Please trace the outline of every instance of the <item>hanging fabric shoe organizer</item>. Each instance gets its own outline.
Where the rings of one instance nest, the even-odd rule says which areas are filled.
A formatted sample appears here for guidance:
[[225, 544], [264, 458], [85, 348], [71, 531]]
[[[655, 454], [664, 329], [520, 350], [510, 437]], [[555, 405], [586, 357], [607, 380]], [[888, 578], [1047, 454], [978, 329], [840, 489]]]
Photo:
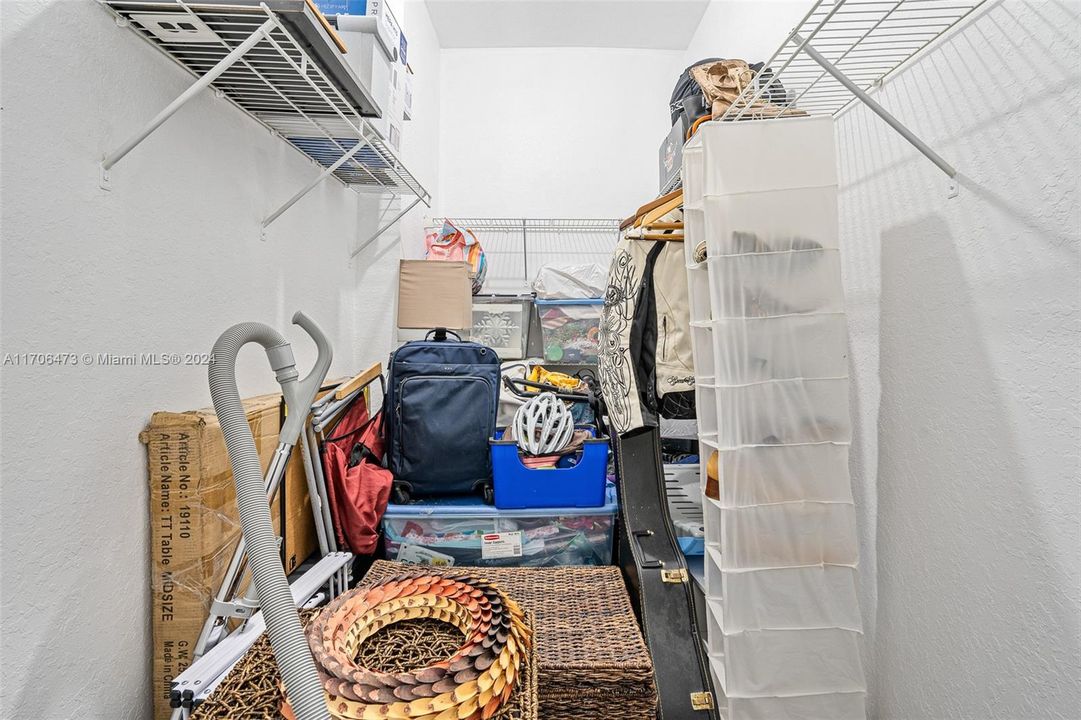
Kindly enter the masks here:
[[856, 588], [858, 549], [856, 521], [847, 464], [851, 430], [848, 401], [847, 342], [839, 259], [834, 123], [829, 117], [781, 119], [766, 122], [706, 123], [685, 148], [683, 168], [687, 259], [703, 480], [706, 543], [707, 646], [719, 704], [727, 703], [729, 720], [765, 718], [865, 718], [865, 684], [860, 658], [862, 627]]

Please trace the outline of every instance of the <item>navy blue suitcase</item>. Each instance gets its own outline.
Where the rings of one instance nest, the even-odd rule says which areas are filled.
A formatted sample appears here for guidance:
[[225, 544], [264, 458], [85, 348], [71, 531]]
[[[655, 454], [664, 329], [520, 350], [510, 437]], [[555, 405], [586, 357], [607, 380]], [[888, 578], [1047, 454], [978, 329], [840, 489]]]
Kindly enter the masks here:
[[500, 360], [494, 349], [472, 342], [462, 342], [458, 336], [443, 329], [430, 331], [423, 341], [408, 342], [391, 354], [385, 403], [388, 466], [395, 478], [395, 502], [402, 502], [410, 498], [490, 492], [491, 466], [489, 439], [494, 435], [499, 397]]

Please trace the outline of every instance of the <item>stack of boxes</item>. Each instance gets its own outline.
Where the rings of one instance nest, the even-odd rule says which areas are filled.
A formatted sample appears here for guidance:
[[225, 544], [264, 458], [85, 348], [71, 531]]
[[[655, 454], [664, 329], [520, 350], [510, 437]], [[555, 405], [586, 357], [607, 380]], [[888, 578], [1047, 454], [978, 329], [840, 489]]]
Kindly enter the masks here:
[[[220, 425], [213, 408], [184, 412], [156, 412], [139, 438], [147, 450], [150, 501], [152, 636], [151, 662], [155, 720], [171, 718], [170, 693], [172, 680], [191, 664], [196, 643], [241, 533], [231, 468]], [[318, 543], [303, 465], [298, 452], [293, 452], [276, 499], [271, 508], [275, 530], [281, 538], [284, 570], [290, 574], [316, 550]], [[249, 398], [242, 401], [263, 468], [268, 466], [277, 446], [285, 409], [280, 393]]]
[[345, 59], [364, 87], [368, 89], [381, 111], [381, 117], [368, 119], [379, 134], [396, 152], [400, 150], [403, 121], [412, 119], [413, 76], [407, 62], [407, 41], [398, 21], [385, 0], [319, 0], [316, 5], [337, 27], [338, 33], [347, 49]]
[[848, 403], [847, 342], [839, 259], [834, 131], [831, 118], [797, 118], [779, 120], [705, 124], [684, 149], [683, 172], [687, 253], [703, 479], [714, 475], [703, 502], [706, 543], [707, 649], [716, 687], [731, 720], [766, 717], [865, 718], [865, 685], [860, 659], [861, 623], [856, 587], [858, 540], [848, 467], [851, 428]]

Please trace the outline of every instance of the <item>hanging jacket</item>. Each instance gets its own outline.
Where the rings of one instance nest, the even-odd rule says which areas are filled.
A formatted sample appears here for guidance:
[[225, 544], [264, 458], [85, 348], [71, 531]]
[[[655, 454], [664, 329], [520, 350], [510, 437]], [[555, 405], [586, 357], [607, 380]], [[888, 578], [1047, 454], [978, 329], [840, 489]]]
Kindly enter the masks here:
[[[658, 426], [660, 416], [682, 419], [694, 416], [694, 374], [689, 323], [689, 297], [682, 241], [644, 240], [642, 227], [629, 227], [617, 244], [610, 269], [600, 329], [601, 349], [598, 360], [598, 378], [611, 421], [617, 432], [624, 434], [640, 428]], [[661, 215], [656, 222], [669, 224], [682, 223], [682, 206]], [[662, 230], [661, 234], [677, 234], [680, 230]]]

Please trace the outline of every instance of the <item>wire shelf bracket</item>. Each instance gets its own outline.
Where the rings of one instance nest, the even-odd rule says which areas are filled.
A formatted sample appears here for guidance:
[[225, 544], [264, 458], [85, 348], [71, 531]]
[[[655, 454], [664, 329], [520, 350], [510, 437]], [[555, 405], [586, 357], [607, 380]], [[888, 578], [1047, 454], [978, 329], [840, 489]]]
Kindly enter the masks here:
[[416, 198], [352, 252], [354, 256], [421, 202], [431, 205], [431, 196], [385, 143], [365, 116], [378, 115], [381, 111], [345, 62], [323, 19], [306, 0], [98, 0], [115, 15], [118, 27], [129, 27], [196, 77], [194, 82], [126, 141], [102, 158], [100, 169], [100, 186], [111, 190], [111, 169], [208, 86], [290, 144], [320, 168], [318, 175], [261, 220], [261, 236], [277, 219], [330, 176], [359, 192], [387, 193], [396, 200], [407, 194]]
[[837, 116], [859, 101], [865, 105], [949, 177], [949, 197], [957, 195], [957, 169], [924, 142], [900, 120], [870, 96], [886, 79], [984, 4], [985, 0], [817, 0], [801, 21], [788, 35], [765, 65], [773, 74], [767, 81], [747, 85], [718, 120], [724, 121], [767, 120], [802, 114]]

